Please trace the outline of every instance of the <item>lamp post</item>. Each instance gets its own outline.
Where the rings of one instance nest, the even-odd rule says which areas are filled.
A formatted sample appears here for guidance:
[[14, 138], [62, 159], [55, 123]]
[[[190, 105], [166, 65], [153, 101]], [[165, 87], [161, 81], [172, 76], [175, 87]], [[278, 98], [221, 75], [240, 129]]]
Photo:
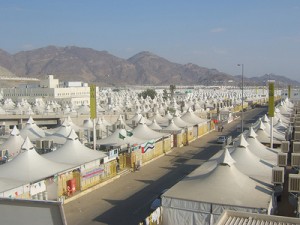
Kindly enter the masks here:
[[243, 105], [244, 101], [244, 64], [237, 64], [237, 66], [241, 66], [242, 72], [241, 76], [242, 74], [242, 105], [241, 120], [241, 132], [243, 133], [243, 110], [244, 110], [243, 107], [244, 103]]

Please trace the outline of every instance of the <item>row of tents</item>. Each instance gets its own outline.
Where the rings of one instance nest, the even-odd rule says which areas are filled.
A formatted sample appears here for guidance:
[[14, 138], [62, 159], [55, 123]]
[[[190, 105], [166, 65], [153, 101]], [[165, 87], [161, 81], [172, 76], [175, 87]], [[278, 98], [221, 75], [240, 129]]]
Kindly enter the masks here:
[[274, 142], [278, 143], [279, 148], [270, 148], [265, 145], [270, 143], [270, 126], [269, 119], [266, 115], [254, 123], [248, 130], [241, 134], [234, 140], [233, 144], [228, 145], [178, 183], [172, 187], [162, 195], [162, 219], [164, 225], [188, 224], [190, 225], [201, 224], [214, 225], [224, 210], [230, 210], [257, 213], [266, 214], [272, 214], [276, 213], [277, 203], [277, 197], [281, 194], [274, 191], [272, 180], [272, 169], [277, 166], [278, 155], [281, 151], [280, 142], [285, 141], [290, 129], [290, 116], [293, 112], [293, 104], [287, 100], [278, 104], [274, 121]]

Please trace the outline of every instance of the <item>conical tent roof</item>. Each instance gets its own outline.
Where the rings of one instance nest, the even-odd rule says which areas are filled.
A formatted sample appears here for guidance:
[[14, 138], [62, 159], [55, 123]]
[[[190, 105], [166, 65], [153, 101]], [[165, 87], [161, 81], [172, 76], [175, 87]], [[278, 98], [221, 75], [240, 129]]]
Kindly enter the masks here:
[[[127, 135], [128, 133], [128, 131], [124, 129], [116, 129], [114, 132], [114, 133], [107, 137], [96, 141], [97, 145], [114, 146], [124, 146], [128, 144], [132, 145], [137, 144], [141, 144], [145, 142], [147, 140], [140, 139], [133, 136], [131, 136]], [[131, 131], [130, 134], [131, 135]]]
[[276, 165], [277, 161], [277, 155], [278, 151], [274, 149], [269, 148], [260, 143], [256, 138], [256, 136], [257, 136], [252, 127], [250, 127], [250, 133], [247, 139], [248, 144], [248, 149], [255, 155], [259, 158], [267, 161], [274, 165]]
[[185, 121], [179, 117], [180, 116], [175, 114], [175, 116], [173, 118], [174, 123], [179, 127], [184, 128], [193, 126], [192, 124]]
[[[205, 163], [194, 171], [163, 194], [163, 200], [162, 202], [163, 206], [168, 205], [168, 201], [164, 202], [164, 198], [175, 202], [182, 200], [188, 203], [189, 201], [210, 204], [235, 207], [262, 209], [268, 209], [272, 194], [273, 193], [244, 174], [237, 169], [233, 161], [228, 157], [227, 149], [222, 153], [227, 155], [227, 156], [221, 156], [219, 161], [213, 168], [207, 167]], [[209, 206], [208, 213], [210, 213]]]
[[279, 118], [277, 122], [274, 126], [274, 127], [277, 131], [281, 133], [285, 133], [286, 129], [287, 131], [288, 126], [282, 123], [281, 119]]
[[78, 139], [78, 137], [75, 132], [73, 129], [67, 139], [66, 143], [60, 148], [55, 151], [43, 155], [45, 158], [56, 162], [61, 163], [69, 164], [78, 166], [83, 164], [89, 162], [107, 157], [108, 156], [104, 153], [99, 151], [92, 150], [83, 145]]
[[31, 116], [30, 116], [24, 128], [22, 130], [21, 128], [20, 135], [24, 138], [29, 137], [30, 139], [30, 140], [34, 141], [38, 139], [39, 138], [45, 137], [45, 133], [44, 130], [43, 130], [37, 126]]
[[66, 120], [67, 122], [72, 128], [75, 132], [77, 132], [82, 129], [83, 129], [83, 128], [75, 124], [72, 120], [70, 116], [68, 116]]
[[148, 127], [153, 130], [162, 130], [162, 127], [158, 124], [157, 123], [155, 119], [153, 119], [152, 125], [151, 123]]
[[171, 120], [169, 126], [166, 127], [162, 130], [169, 131], [180, 131], [183, 129], [179, 127], [173, 122], [175, 121]]
[[[259, 158], [251, 152], [247, 146], [249, 145], [248, 142], [246, 148], [242, 145], [237, 145], [231, 153], [231, 156], [236, 162], [235, 166], [243, 173], [254, 179], [256, 179], [267, 184], [271, 184], [272, 168], [273, 166]], [[241, 134], [240, 139], [242, 139], [243, 138]], [[238, 143], [241, 142], [243, 143], [243, 141], [238, 141]]]
[[137, 127], [131, 132], [133, 132], [133, 136], [140, 139], [147, 140], [156, 140], [161, 138], [167, 135], [155, 131], [151, 129], [145, 124], [143, 123], [144, 124], [139, 123]]
[[18, 154], [20, 149], [24, 142], [24, 140], [16, 126], [15, 125], [13, 129], [11, 132], [9, 137], [0, 147], [1, 150], [7, 150], [9, 155], [9, 157], [13, 157], [17, 155]]
[[128, 125], [132, 125], [133, 123], [137, 124], [142, 120], [148, 125], [150, 125], [152, 122], [144, 117], [143, 116], [141, 113], [136, 113], [133, 117], [127, 120], [126, 122]]
[[36, 152], [33, 146], [28, 137], [27, 137], [24, 142], [21, 148], [21, 152], [14, 158], [10, 161], [0, 166], [0, 177], [29, 182], [35, 182], [54, 175], [58, 173], [66, 170], [72, 168], [68, 165], [62, 164], [51, 161], [43, 157]]
[[155, 116], [150, 117], [150, 118], [153, 122], [154, 118], [158, 124], [164, 124], [168, 122], [168, 118], [166, 118], [162, 116], [161, 115], [157, 109], [154, 115]]
[[188, 123], [195, 125], [197, 124], [206, 123], [207, 121], [195, 115], [191, 109], [190, 107], [187, 112], [183, 115], [182, 114], [181, 119]]

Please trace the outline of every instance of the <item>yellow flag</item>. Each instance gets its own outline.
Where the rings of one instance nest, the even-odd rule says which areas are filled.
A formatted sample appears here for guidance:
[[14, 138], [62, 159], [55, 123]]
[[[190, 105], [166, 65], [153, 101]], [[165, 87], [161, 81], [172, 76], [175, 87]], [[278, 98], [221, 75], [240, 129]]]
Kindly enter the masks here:
[[268, 116], [270, 117], [274, 117], [275, 106], [274, 99], [274, 85], [275, 81], [274, 80], [270, 80], [272, 81], [269, 81], [269, 99], [268, 112]]
[[288, 85], [288, 97], [290, 100], [291, 96], [291, 85]]
[[97, 118], [96, 102], [96, 86], [93, 84], [91, 84], [90, 87], [90, 115], [91, 119], [93, 119]]

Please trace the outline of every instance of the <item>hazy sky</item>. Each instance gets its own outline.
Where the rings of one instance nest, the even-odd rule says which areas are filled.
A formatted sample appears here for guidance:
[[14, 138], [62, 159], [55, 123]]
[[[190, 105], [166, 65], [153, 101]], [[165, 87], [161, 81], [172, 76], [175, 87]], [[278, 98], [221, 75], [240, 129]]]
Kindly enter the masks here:
[[294, 0], [188, 0], [57, 0], [0, 0], [0, 48], [11, 53], [53, 45], [64, 47], [74, 45], [81, 47], [88, 47], [98, 50], [105, 50], [114, 55], [123, 58], [128, 58], [141, 51], [149, 51], [171, 61], [183, 64], [191, 62], [203, 67], [214, 68], [233, 75], [241, 74], [241, 67], [237, 67], [238, 63], [244, 63], [244, 75], [250, 77], [273, 73], [291, 78], [300, 81], [300, 0]]

